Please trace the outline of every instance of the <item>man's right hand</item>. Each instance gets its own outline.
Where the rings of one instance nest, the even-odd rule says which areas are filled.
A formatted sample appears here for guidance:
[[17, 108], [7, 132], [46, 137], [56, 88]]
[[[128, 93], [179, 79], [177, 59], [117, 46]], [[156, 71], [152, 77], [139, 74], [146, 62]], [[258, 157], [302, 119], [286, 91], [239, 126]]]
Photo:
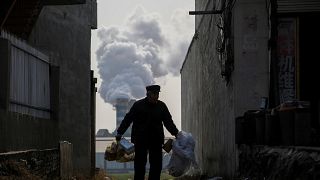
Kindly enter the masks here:
[[118, 134], [115, 136], [116, 140], [116, 141], [120, 141], [122, 137], [122, 135], [120, 134]]

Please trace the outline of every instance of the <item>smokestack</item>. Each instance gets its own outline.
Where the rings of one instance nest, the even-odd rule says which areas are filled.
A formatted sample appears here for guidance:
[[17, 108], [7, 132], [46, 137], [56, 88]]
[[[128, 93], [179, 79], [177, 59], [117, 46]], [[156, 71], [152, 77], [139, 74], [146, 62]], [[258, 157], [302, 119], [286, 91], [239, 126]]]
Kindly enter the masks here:
[[[130, 109], [136, 100], [132, 99], [124, 98], [117, 98], [114, 104], [113, 103], [115, 110], [116, 108], [116, 128], [117, 130], [121, 123], [121, 122], [125, 116], [127, 112], [129, 112]], [[123, 136], [126, 137], [130, 137], [131, 133], [131, 125], [127, 130]]]

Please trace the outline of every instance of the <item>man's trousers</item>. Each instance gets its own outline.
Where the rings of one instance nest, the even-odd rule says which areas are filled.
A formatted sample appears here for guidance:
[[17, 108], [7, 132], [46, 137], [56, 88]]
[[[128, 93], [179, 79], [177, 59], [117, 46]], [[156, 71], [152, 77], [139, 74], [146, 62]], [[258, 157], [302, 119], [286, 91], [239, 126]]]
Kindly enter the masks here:
[[149, 172], [149, 176], [148, 180], [160, 180], [160, 178], [162, 167], [162, 145], [161, 141], [156, 142], [151, 140], [147, 141], [143, 140], [136, 140], [135, 143], [135, 150], [134, 169], [135, 171], [134, 176], [134, 180], [144, 180], [146, 166], [148, 154], [149, 154], [149, 161], [150, 167]]

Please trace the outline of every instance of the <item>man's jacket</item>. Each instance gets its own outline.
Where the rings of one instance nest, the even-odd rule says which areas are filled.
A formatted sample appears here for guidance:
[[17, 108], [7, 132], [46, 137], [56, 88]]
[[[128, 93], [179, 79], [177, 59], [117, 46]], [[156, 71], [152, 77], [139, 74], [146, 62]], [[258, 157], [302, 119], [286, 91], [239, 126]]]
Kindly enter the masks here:
[[118, 134], [124, 134], [127, 129], [130, 125], [132, 123], [131, 141], [134, 143], [137, 140], [149, 140], [160, 141], [163, 143], [164, 139], [164, 135], [163, 124], [169, 132], [173, 135], [177, 135], [178, 131], [172, 119], [172, 117], [165, 103], [159, 100], [155, 105], [151, 103], [145, 98], [135, 102], [128, 113], [126, 115], [117, 130]]

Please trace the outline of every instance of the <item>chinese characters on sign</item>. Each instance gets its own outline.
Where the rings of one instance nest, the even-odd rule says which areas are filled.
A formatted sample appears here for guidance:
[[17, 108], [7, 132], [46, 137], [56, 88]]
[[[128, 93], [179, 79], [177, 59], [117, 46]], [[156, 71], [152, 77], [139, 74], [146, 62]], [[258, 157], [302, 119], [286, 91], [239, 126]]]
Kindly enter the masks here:
[[279, 93], [280, 103], [296, 99], [296, 38], [295, 40], [296, 32], [296, 19], [292, 18], [285, 18], [279, 19], [278, 30], [278, 37], [277, 41], [278, 47], [277, 51], [278, 61], [278, 79]]

